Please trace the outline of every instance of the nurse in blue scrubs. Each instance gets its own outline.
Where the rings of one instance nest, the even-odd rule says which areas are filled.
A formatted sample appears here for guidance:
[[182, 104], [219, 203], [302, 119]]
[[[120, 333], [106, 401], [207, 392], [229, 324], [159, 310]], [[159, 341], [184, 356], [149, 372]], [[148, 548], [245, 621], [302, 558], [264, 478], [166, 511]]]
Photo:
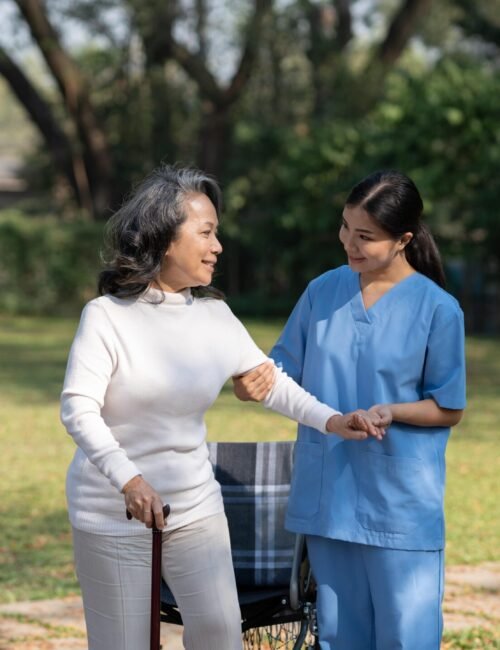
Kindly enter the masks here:
[[[310, 283], [293, 311], [271, 355], [276, 363], [317, 398], [345, 412], [361, 408], [380, 414], [387, 431], [384, 439], [346, 440], [299, 425], [287, 522], [289, 530], [306, 534], [309, 554], [318, 588], [319, 647], [324, 650], [439, 650], [442, 631], [444, 521], [445, 451], [451, 427], [460, 421], [465, 404], [464, 330], [462, 311], [454, 298], [444, 290], [444, 275], [439, 254], [430, 232], [421, 220], [423, 205], [418, 190], [408, 177], [393, 170], [369, 175], [351, 190], [343, 212], [339, 235], [349, 264], [323, 274]], [[234, 392], [242, 399], [262, 400], [272, 382], [272, 366], [236, 380]]]

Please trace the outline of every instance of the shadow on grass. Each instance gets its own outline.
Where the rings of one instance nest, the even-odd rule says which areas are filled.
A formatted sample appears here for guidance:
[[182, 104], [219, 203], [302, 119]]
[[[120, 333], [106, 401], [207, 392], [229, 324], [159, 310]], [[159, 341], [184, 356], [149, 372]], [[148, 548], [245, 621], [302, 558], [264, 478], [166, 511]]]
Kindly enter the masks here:
[[66, 509], [59, 509], [49, 512], [38, 511], [35, 504], [30, 512], [20, 513], [19, 509], [3, 510], [0, 517], [2, 556], [0, 563], [0, 602], [60, 597], [79, 591], [74, 573], [71, 532]]
[[63, 381], [67, 356], [77, 325], [76, 319], [29, 317], [18, 317], [1, 315], [0, 320], [0, 387], [4, 396], [15, 403], [24, 403], [37, 404], [58, 400]]
[[31, 402], [43, 402], [57, 400], [61, 390], [65, 371], [67, 350], [62, 351], [60, 344], [42, 345], [19, 343], [0, 344], [0, 384], [6, 387], [10, 398], [17, 402], [24, 402], [28, 396]]
[[467, 371], [468, 386], [469, 392], [474, 395], [491, 396], [498, 395], [500, 391], [500, 338], [478, 337], [469, 337], [466, 343]]

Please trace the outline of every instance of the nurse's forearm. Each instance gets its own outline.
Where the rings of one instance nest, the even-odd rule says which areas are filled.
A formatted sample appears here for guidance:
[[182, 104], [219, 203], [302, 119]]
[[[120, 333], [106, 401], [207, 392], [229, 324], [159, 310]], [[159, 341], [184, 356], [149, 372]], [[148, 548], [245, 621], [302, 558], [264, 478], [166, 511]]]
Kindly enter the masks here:
[[415, 402], [392, 404], [387, 405], [391, 411], [393, 421], [396, 421], [417, 426], [427, 427], [448, 427], [456, 425], [461, 419], [463, 412], [462, 410], [445, 409], [441, 407], [432, 399], [427, 399]]

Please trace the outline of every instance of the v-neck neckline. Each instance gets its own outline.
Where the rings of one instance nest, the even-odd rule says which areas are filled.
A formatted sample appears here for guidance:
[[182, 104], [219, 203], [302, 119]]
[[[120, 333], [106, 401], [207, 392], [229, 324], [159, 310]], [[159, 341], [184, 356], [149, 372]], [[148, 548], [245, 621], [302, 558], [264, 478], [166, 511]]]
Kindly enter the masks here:
[[399, 292], [400, 287], [406, 284], [407, 282], [421, 275], [416, 271], [415, 271], [398, 282], [380, 296], [370, 307], [366, 308], [363, 299], [360, 274], [359, 272], [353, 273], [353, 279], [355, 287], [355, 293], [354, 300], [352, 304], [353, 308], [353, 312], [356, 320], [361, 320], [368, 323], [372, 323], [372, 317], [375, 315], [379, 308], [393, 296]]

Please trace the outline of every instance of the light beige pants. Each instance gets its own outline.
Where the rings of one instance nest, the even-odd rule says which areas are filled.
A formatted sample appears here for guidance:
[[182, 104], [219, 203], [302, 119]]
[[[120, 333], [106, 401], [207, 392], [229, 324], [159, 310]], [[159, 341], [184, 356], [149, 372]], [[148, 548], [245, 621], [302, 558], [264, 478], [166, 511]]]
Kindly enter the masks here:
[[[174, 595], [184, 622], [183, 642], [186, 650], [242, 650], [241, 621], [230, 550], [230, 543], [225, 514], [218, 514], [173, 531], [164, 533], [162, 551], [162, 574]], [[151, 534], [123, 537], [97, 535], [73, 529], [75, 565], [82, 592], [87, 630], [89, 650], [149, 650], [151, 578]]]

